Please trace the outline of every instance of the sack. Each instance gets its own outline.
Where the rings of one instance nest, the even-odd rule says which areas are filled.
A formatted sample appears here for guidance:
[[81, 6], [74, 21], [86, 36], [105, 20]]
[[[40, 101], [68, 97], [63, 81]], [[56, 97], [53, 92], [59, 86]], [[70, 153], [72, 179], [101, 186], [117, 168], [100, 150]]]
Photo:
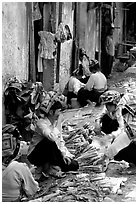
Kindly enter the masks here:
[[66, 84], [62, 94], [65, 96], [69, 95], [68, 94], [68, 90], [69, 92], [68, 88], [69, 82], [66, 83], [68, 84]]

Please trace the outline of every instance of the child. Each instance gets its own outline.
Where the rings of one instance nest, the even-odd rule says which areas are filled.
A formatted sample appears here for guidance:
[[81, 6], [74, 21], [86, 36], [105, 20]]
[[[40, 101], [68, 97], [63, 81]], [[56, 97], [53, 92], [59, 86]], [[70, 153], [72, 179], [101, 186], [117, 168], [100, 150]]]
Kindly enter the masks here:
[[85, 84], [81, 82], [80, 81], [77, 77], [76, 69], [72, 74], [72, 75], [69, 80], [68, 83], [68, 91], [66, 97], [67, 95], [67, 103], [70, 107], [71, 105], [71, 100], [72, 98], [76, 98], [77, 100], [77, 96], [78, 92], [81, 88], [85, 86]]

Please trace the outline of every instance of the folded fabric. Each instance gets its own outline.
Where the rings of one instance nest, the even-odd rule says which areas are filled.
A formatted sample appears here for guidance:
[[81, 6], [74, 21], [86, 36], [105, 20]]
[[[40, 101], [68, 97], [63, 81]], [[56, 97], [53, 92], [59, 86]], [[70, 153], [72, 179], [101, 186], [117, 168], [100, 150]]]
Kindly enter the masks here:
[[131, 143], [131, 141], [128, 136], [126, 132], [121, 132], [121, 133], [114, 141], [107, 149], [105, 154], [109, 157], [108, 158], [112, 159], [116, 154], [117, 156], [117, 153], [126, 147]]
[[45, 31], [42, 31], [38, 32], [38, 33], [40, 37], [40, 41], [39, 52], [40, 57], [46, 59], [54, 59], [56, 52], [56, 45], [55, 38], [55, 34], [54, 34], [50, 32]]

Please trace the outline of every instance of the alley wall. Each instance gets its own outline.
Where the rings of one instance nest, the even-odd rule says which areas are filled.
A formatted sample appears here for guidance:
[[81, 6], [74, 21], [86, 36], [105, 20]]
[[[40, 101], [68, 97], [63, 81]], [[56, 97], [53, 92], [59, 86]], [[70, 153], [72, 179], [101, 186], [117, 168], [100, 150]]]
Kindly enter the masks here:
[[119, 2], [117, 3], [116, 3], [115, 18], [114, 27], [115, 25], [114, 38], [115, 44], [122, 42], [123, 38], [123, 28], [124, 14], [123, 3]]
[[[3, 22], [2, 31], [2, 92], [3, 94], [4, 87], [7, 80], [12, 77], [15, 76], [21, 80], [25, 79], [26, 81], [28, 78], [28, 51], [27, 53], [28, 47], [27, 31], [26, 12], [26, 7], [25, 2], [3, 2], [2, 5], [2, 24]], [[4, 112], [4, 107], [2, 110]], [[3, 121], [4, 123], [4, 119], [3, 117]], [[4, 113], [2, 115], [4, 116]]]
[[91, 59], [94, 59], [95, 57], [95, 51], [97, 51], [99, 50], [98, 46], [99, 46], [99, 27], [97, 13], [96, 9], [98, 8], [93, 7], [93, 8], [88, 10], [87, 3], [85, 2], [81, 2], [80, 5], [80, 29], [79, 33], [80, 39], [79, 45], [80, 43], [80, 47], [84, 48], [86, 51], [86, 52]]
[[[55, 84], [55, 89], [57, 89], [59, 85], [59, 89], [61, 91], [63, 91], [64, 87], [68, 80], [70, 76], [71, 56], [72, 58], [72, 39], [69, 40], [63, 43], [61, 43], [61, 47], [60, 60], [59, 84]], [[62, 21], [66, 26], [66, 23], [69, 27], [72, 35], [73, 37], [73, 16], [74, 14], [72, 8], [72, 2], [65, 2], [63, 3], [62, 12]]]
[[26, 8], [25, 3], [20, 2], [20, 3], [16, 2], [8, 3], [10, 2], [6, 3], [2, 3], [2, 18], [4, 26], [3, 25], [2, 35], [2, 39], [3, 61], [2, 68], [3, 74], [2, 72], [3, 78], [3, 83], [9, 77], [16, 76], [20, 79], [26, 79], [27, 81], [28, 73], [28, 68], [27, 64], [28, 60], [27, 49], [27, 37], [26, 12]]

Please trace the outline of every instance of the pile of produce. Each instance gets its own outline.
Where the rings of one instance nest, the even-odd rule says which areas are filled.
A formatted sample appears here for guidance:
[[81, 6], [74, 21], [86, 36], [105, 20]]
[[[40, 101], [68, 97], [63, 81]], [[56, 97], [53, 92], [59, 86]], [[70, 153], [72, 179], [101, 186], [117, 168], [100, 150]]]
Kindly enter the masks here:
[[100, 165], [93, 165], [93, 162], [99, 158], [100, 148], [93, 145], [93, 140], [95, 137], [95, 133], [93, 129], [94, 128], [90, 126], [90, 123], [86, 122], [83, 126], [78, 128], [74, 127], [74, 128], [75, 129], [65, 136], [65, 132], [63, 135], [64, 135], [64, 139], [66, 143], [66, 147], [68, 148], [71, 153], [75, 155], [75, 159], [79, 162], [80, 170], [85, 170], [85, 172], [88, 170], [98, 173], [102, 172], [103, 171], [103, 167], [100, 163]]

